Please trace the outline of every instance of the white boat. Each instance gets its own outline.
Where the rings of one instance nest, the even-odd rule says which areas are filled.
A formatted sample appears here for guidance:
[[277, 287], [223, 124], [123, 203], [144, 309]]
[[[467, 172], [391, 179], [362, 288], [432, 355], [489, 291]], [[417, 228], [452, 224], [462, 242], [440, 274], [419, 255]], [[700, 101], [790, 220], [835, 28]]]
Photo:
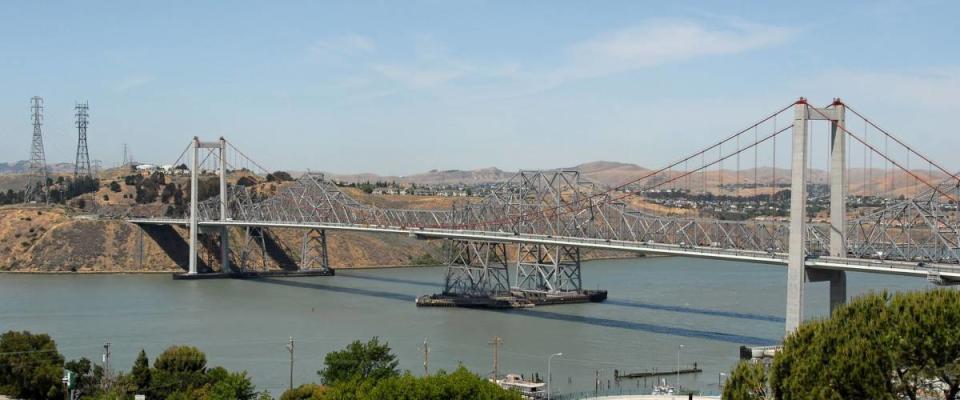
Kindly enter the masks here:
[[658, 385], [654, 386], [653, 391], [650, 393], [653, 395], [673, 395], [676, 391], [674, 387], [666, 383], [666, 379], [661, 379]]
[[502, 388], [520, 393], [523, 398], [530, 399], [542, 399], [546, 398], [545, 383], [525, 380], [519, 375], [515, 374], [508, 374], [502, 379], [497, 380], [494, 382]]

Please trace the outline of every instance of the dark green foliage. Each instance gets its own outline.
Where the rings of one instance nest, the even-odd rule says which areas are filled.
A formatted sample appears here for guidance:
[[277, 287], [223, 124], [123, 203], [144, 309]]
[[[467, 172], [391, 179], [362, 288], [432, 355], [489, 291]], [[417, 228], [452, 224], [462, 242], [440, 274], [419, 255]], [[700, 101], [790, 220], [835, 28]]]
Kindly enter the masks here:
[[101, 365], [93, 366], [90, 360], [86, 358], [82, 358], [79, 360], [75, 360], [67, 362], [64, 367], [68, 370], [76, 374], [75, 380], [71, 389], [80, 393], [89, 394], [94, 394], [100, 391], [99, 383], [103, 377], [103, 369]]
[[249, 187], [250, 186], [254, 186], [258, 183], [256, 179], [250, 176], [244, 176], [240, 178], [239, 178], [236, 184], [239, 186]]
[[480, 399], [497, 400], [520, 399], [519, 394], [501, 389], [493, 383], [486, 380], [470, 372], [461, 366], [455, 372], [448, 374], [442, 371], [435, 375], [427, 377], [415, 377], [409, 374], [387, 378], [376, 381], [365, 381], [353, 380], [334, 386], [324, 398], [328, 399], [385, 400], [465, 400]]
[[198, 201], [203, 201], [216, 196], [219, 195], [219, 178], [213, 177], [209, 177], [207, 178], [203, 178], [198, 180]]
[[111, 181], [111, 182], [109, 185], [109, 189], [114, 192], [118, 194], [121, 190], [121, 186], [115, 181]]
[[174, 198], [177, 193], [178, 189], [175, 184], [169, 184], [164, 186], [160, 196], [162, 203], [167, 204], [170, 200]]
[[[778, 399], [883, 399], [916, 398], [919, 392], [942, 393], [943, 398], [954, 399], [960, 389], [960, 304], [960, 292], [948, 288], [926, 291], [890, 294], [886, 293], [872, 294], [858, 298], [833, 313], [830, 319], [807, 322], [785, 340], [783, 348], [776, 356], [770, 371], [768, 395]], [[738, 366], [729, 379], [725, 394], [748, 393], [760, 378], [756, 369]], [[945, 389], [940, 389], [935, 382], [941, 381]], [[730, 397], [735, 398], [762, 398], [758, 397]]]
[[49, 399], [62, 397], [61, 382], [64, 360], [57, 350], [55, 342], [47, 334], [32, 334], [26, 331], [21, 332], [9, 331], [0, 336], [0, 393], [16, 398], [29, 399]]
[[765, 366], [761, 364], [742, 361], [736, 367], [727, 381], [723, 391], [723, 398], [730, 400], [762, 400], [768, 398], [768, 374]]
[[280, 400], [318, 400], [323, 399], [323, 395], [326, 390], [323, 386], [311, 383], [308, 383], [286, 391], [281, 395]]
[[328, 353], [324, 360], [325, 369], [318, 372], [324, 384], [330, 385], [351, 380], [377, 380], [399, 376], [398, 362], [387, 343], [380, 344], [378, 337], [375, 337], [365, 344], [358, 340], [351, 343], [345, 350]]
[[138, 393], [147, 394], [151, 386], [152, 379], [151, 376], [151, 371], [149, 365], [149, 360], [144, 350], [142, 348], [131, 370], [130, 379]]
[[292, 181], [294, 180], [290, 174], [286, 172], [282, 171], [275, 171], [274, 173], [268, 174], [266, 178], [267, 182], [277, 182]]

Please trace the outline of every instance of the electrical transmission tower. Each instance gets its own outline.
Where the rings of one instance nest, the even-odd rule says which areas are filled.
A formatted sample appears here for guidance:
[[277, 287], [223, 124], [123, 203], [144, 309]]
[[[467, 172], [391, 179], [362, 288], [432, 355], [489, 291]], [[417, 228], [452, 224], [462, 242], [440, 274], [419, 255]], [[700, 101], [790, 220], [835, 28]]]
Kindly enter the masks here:
[[36, 96], [31, 99], [31, 105], [33, 128], [33, 133], [31, 151], [28, 174], [28, 181], [25, 190], [25, 196], [24, 201], [29, 202], [34, 201], [39, 202], [48, 200], [47, 179], [47, 173], [41, 128], [42, 124], [43, 98]]
[[93, 177], [89, 157], [87, 141], [88, 109], [88, 102], [75, 104], [76, 115], [76, 124], [78, 131], [78, 141], [75, 165], [74, 178], [75, 182], [79, 177]]

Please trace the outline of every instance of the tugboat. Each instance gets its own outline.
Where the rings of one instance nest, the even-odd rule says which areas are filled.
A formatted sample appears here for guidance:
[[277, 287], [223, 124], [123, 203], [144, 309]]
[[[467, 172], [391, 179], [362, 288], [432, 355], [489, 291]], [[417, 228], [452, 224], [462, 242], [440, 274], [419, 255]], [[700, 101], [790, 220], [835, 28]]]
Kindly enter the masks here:
[[508, 374], [502, 379], [496, 380], [495, 383], [503, 389], [511, 390], [519, 393], [525, 399], [546, 399], [545, 383], [525, 380], [519, 375], [515, 374]]

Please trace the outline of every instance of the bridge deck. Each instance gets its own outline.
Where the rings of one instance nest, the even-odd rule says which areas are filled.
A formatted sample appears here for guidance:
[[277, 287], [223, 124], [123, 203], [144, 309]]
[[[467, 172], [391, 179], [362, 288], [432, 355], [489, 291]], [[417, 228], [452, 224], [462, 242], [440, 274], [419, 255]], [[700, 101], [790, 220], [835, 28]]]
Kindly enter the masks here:
[[[633, 252], [647, 254], [667, 255], [787, 266], [787, 254], [778, 252], [761, 252], [748, 250], [702, 246], [686, 246], [658, 243], [555, 236], [501, 232], [424, 228], [413, 228], [367, 225], [326, 223], [298, 223], [259, 221], [201, 221], [197, 224], [202, 227], [220, 227], [224, 226], [313, 229], [375, 233], [398, 234], [428, 239], [460, 239], [465, 240], [571, 246], [583, 248]], [[942, 279], [950, 281], [960, 281], [960, 266], [945, 264], [907, 262], [887, 260], [833, 257], [807, 258], [806, 265], [811, 268], [923, 277], [938, 275]], [[140, 225], [188, 225], [188, 219], [147, 218], [133, 218], [126, 221]]]

